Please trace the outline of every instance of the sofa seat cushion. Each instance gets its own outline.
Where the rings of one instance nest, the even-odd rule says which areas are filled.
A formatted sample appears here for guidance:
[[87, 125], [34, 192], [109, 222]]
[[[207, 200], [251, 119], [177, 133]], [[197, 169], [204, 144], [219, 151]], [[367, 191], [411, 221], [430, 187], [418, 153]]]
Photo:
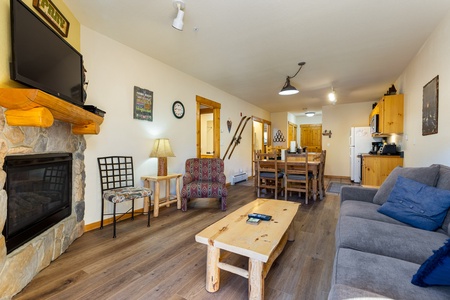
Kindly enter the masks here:
[[396, 167], [389, 175], [380, 187], [373, 199], [373, 202], [380, 205], [384, 204], [387, 200], [397, 180], [398, 176], [402, 176], [430, 186], [435, 186], [437, 182], [440, 168], [439, 165], [434, 165], [429, 167], [416, 167], [410, 168]]
[[425, 260], [433, 254], [433, 250], [440, 248], [449, 236], [441, 232], [432, 232], [419, 229], [408, 226], [400, 225], [348, 216], [341, 216], [338, 222], [336, 230], [336, 248], [347, 248], [395, 258], [411, 262], [418, 264], [422, 264]]
[[379, 221], [389, 223], [408, 226], [407, 225], [397, 220], [380, 213], [377, 211], [380, 207], [380, 205], [368, 202], [364, 202], [355, 200], [347, 200], [342, 203], [340, 209], [340, 216], [351, 216], [366, 219]]
[[441, 227], [450, 205], [450, 191], [429, 186], [410, 179], [399, 176], [392, 191], [391, 192], [386, 203], [379, 208], [379, 212], [415, 227], [421, 229], [433, 231]]
[[350, 286], [356, 289], [363, 290], [381, 295], [388, 298], [397, 299], [421, 300], [426, 299], [450, 299], [450, 287], [440, 286], [436, 286], [425, 288], [416, 286], [411, 283], [412, 277], [421, 265], [410, 262], [385, 256], [362, 252], [350, 249], [340, 248], [336, 254], [335, 269], [333, 283]]

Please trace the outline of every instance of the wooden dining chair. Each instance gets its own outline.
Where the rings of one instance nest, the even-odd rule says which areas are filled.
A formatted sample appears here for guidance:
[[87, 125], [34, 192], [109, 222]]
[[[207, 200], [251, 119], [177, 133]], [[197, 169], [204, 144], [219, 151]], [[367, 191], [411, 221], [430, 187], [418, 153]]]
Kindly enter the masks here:
[[326, 150], [322, 150], [321, 154], [319, 160], [320, 158], [319, 176], [318, 174], [320, 198], [322, 200], [325, 194], [324, 174], [324, 173], [326, 158]]
[[298, 192], [300, 196], [300, 194], [305, 192], [305, 204], [307, 204], [310, 196], [311, 181], [312, 177], [309, 172], [308, 163], [308, 153], [307, 151], [300, 154], [285, 154], [284, 171], [284, 190], [285, 200], [287, 200], [287, 194], [291, 192]]
[[277, 155], [273, 153], [255, 153], [256, 168], [257, 184], [257, 197], [259, 198], [262, 189], [273, 190], [275, 199], [277, 199], [278, 195], [283, 192], [283, 178], [284, 174], [280, 170], [280, 166], [282, 169], [282, 164], [280, 164], [277, 158]]

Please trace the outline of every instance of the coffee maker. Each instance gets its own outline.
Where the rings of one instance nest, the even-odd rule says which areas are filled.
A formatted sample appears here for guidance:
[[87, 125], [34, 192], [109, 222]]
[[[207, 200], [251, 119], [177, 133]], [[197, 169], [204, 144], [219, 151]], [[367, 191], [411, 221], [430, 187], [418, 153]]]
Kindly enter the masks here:
[[372, 148], [370, 152], [369, 150], [369, 154], [378, 154], [378, 153], [380, 149], [383, 145], [383, 143], [381, 142], [372, 142]]

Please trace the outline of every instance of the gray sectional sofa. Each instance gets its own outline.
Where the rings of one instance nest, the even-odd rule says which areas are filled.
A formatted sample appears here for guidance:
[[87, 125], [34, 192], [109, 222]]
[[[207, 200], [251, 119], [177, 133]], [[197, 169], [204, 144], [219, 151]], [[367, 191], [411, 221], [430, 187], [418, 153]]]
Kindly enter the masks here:
[[332, 277], [332, 284], [328, 300], [341, 299], [370, 298], [395, 299], [450, 299], [450, 286], [442, 286], [420, 287], [411, 283], [411, 279], [425, 261], [450, 238], [450, 212], [447, 211], [443, 224], [436, 230], [432, 231], [415, 228], [379, 212], [380, 206], [386, 202], [399, 176], [417, 181], [430, 186], [445, 190], [450, 190], [450, 168], [442, 165], [434, 165], [423, 168], [395, 168], [379, 189], [356, 186], [344, 186], [341, 190], [341, 203], [340, 214], [336, 230], [336, 252]]

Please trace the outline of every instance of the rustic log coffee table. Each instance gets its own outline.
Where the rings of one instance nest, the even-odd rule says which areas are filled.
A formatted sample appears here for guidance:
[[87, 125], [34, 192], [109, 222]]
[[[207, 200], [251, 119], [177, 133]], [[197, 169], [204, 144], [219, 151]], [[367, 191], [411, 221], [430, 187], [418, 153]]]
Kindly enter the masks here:
[[[219, 290], [220, 269], [248, 278], [249, 299], [264, 299], [264, 280], [273, 262], [282, 251], [286, 243], [294, 240], [293, 220], [298, 210], [299, 204], [287, 201], [264, 199], [257, 199], [240, 208], [203, 230], [195, 236], [196, 241], [208, 245], [207, 254], [206, 287], [207, 292], [215, 292]], [[224, 263], [220, 261], [220, 253], [221, 249], [244, 256], [249, 258], [248, 270]], [[257, 213], [271, 215], [272, 221], [261, 221], [258, 225], [246, 224], [249, 213]]]

